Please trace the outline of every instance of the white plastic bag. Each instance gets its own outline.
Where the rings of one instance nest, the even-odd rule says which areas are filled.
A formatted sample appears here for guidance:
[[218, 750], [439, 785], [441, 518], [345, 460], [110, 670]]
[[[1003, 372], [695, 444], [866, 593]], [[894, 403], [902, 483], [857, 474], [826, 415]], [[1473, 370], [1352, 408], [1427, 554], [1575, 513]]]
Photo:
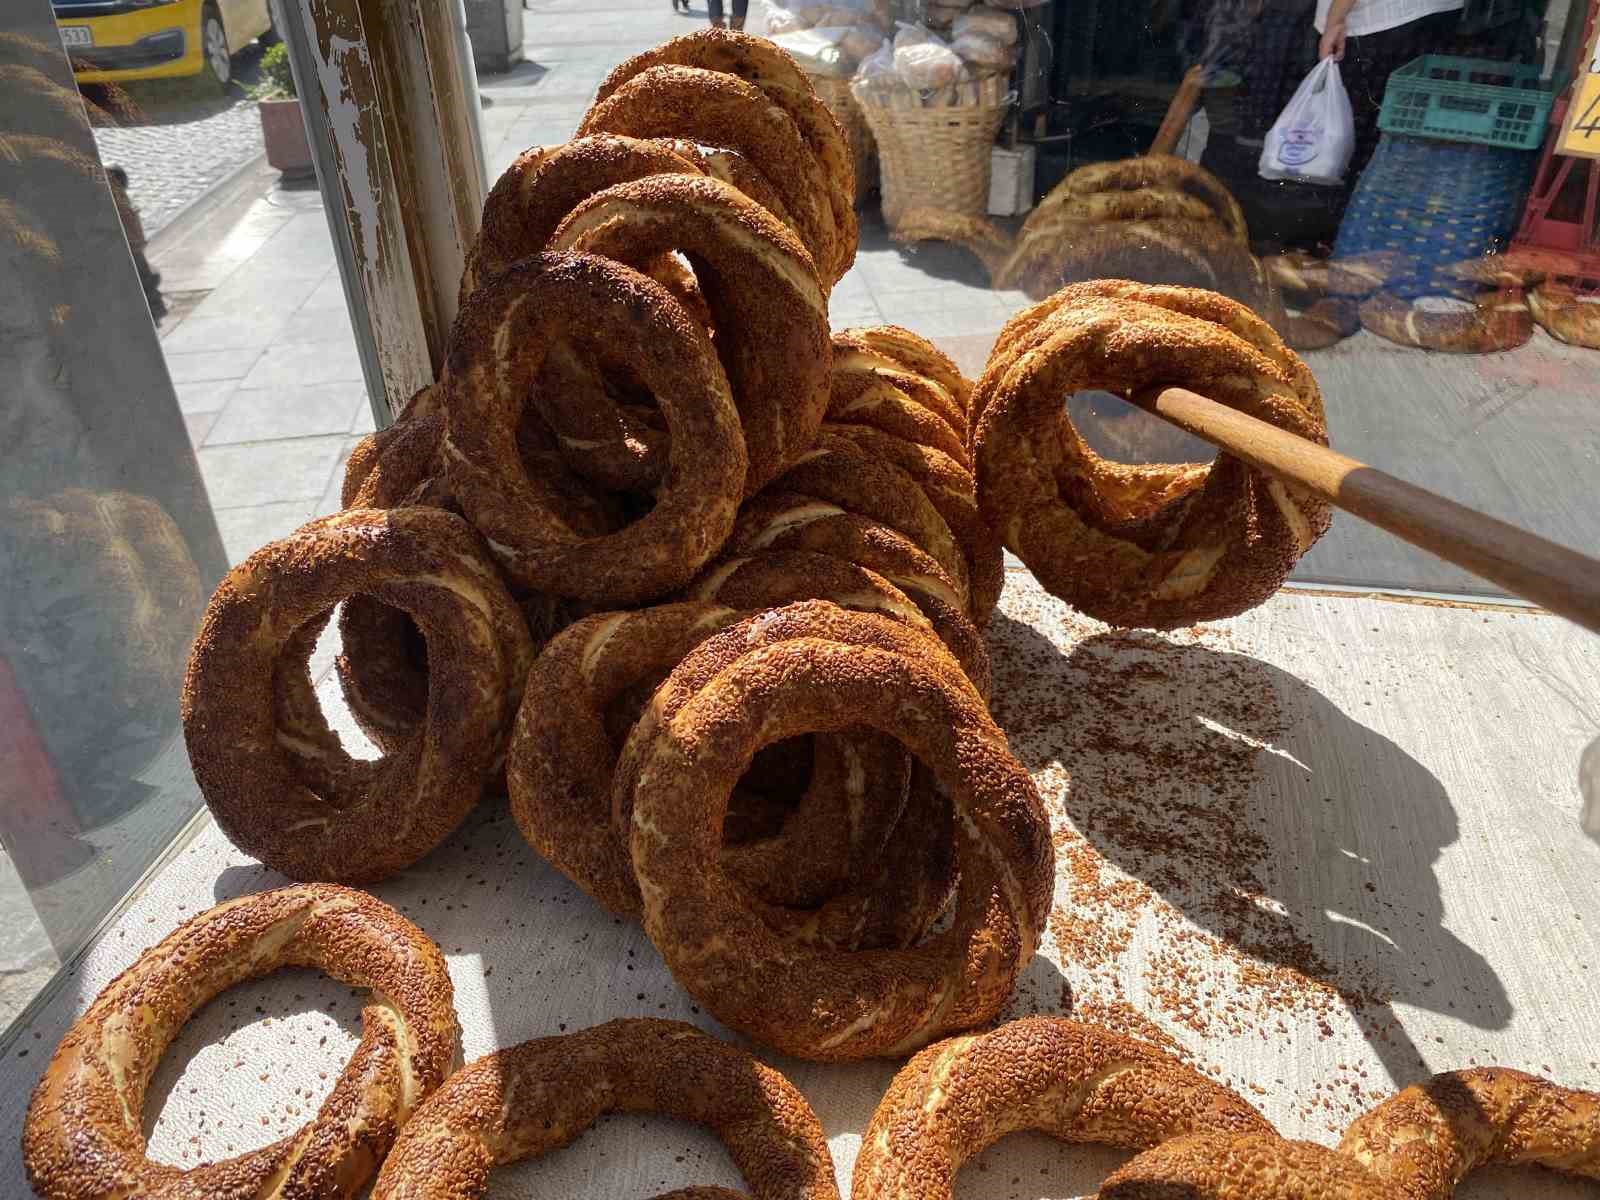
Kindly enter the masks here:
[[1340, 185], [1354, 150], [1355, 139], [1351, 106], [1335, 58], [1323, 58], [1304, 80], [1266, 136], [1259, 162], [1259, 174], [1267, 180], [1288, 180], [1331, 186]]

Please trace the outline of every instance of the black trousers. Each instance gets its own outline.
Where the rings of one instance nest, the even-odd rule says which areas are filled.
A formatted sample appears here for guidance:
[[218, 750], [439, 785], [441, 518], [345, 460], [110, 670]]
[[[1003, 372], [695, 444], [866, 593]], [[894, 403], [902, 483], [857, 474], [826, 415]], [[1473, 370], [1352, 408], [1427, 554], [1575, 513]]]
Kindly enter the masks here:
[[[724, 20], [724, 11], [723, 0], [708, 0], [708, 8], [710, 20], [716, 24], [721, 24]], [[743, 24], [747, 14], [749, 0], [732, 0], [732, 14], [735, 21]]]

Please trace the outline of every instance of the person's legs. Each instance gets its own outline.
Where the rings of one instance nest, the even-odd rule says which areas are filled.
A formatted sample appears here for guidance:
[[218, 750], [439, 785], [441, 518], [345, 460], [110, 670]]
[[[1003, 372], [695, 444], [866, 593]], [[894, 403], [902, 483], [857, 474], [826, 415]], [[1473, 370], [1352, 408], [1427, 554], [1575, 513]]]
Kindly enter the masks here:
[[734, 30], [741, 31], [745, 28], [749, 0], [732, 0], [732, 19], [731, 26]]
[[708, 12], [711, 25], [722, 29], [726, 24], [722, 0], [708, 0]]

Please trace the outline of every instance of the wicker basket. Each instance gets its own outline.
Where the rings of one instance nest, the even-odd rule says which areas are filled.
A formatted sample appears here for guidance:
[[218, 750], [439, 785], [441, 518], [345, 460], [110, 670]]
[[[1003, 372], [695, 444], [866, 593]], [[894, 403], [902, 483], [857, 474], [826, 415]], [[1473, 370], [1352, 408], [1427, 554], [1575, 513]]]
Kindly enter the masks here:
[[892, 229], [904, 213], [918, 208], [981, 216], [987, 209], [993, 143], [1010, 106], [1002, 81], [999, 86], [966, 84], [952, 90], [950, 99], [974, 101], [966, 103], [919, 103], [923, 98], [905, 89], [881, 90], [857, 87], [854, 93], [877, 145], [880, 166], [883, 213]]
[[1458, 280], [1448, 268], [1501, 247], [1515, 227], [1528, 186], [1533, 157], [1529, 152], [1385, 133], [1355, 188], [1336, 239], [1334, 258], [1390, 252], [1397, 260], [1386, 287], [1406, 300], [1431, 293], [1470, 295], [1475, 285]]
[[857, 201], [878, 187], [878, 170], [876, 146], [859, 105], [852, 94], [847, 80], [812, 75], [811, 82], [819, 98], [832, 112], [843, 128], [853, 156]]

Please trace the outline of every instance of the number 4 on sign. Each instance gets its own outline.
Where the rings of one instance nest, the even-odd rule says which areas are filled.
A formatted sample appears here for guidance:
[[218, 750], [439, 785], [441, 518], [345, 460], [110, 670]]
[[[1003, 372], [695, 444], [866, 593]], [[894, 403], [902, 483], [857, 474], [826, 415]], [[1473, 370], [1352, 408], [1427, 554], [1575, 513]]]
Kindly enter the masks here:
[[1600, 158], [1600, 38], [1592, 45], [1588, 57], [1589, 71], [1580, 77], [1569, 108], [1566, 121], [1557, 150], [1560, 154], [1596, 158]]

